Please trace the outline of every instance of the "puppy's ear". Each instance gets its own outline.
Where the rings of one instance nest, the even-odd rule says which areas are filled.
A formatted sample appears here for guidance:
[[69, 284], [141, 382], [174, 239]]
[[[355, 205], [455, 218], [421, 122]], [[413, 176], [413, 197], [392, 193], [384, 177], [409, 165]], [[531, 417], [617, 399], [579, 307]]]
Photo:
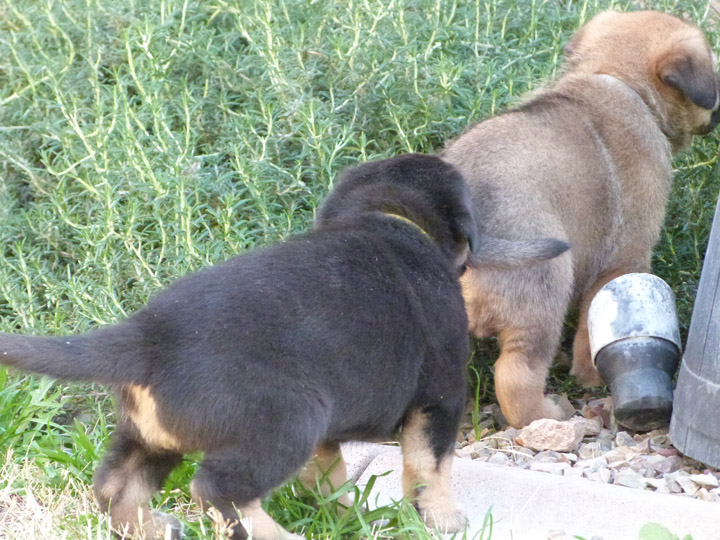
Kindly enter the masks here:
[[716, 76], [709, 58], [705, 59], [687, 52], [671, 54], [662, 59], [658, 64], [657, 73], [661, 80], [666, 84], [680, 91], [696, 105], [704, 109], [711, 110], [715, 109], [718, 99], [716, 80]]

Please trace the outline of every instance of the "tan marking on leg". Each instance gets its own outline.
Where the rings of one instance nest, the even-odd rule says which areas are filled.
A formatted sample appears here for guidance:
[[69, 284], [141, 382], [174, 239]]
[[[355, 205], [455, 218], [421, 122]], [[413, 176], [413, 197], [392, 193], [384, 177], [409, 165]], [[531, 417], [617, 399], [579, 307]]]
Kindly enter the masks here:
[[[303, 485], [309, 489], [315, 490], [320, 482], [320, 493], [326, 497], [348, 481], [347, 470], [338, 442], [317, 445], [313, 457], [298, 474], [298, 478]], [[338, 498], [338, 502], [348, 508], [352, 503], [347, 493]]]
[[[152, 513], [148, 504], [155, 490], [147, 483], [142, 474], [135, 470], [134, 463], [136, 462], [132, 459], [123, 467], [111, 472], [109, 477], [99, 489], [100, 496], [110, 500], [109, 512], [112, 519], [113, 528], [119, 531], [135, 534], [143, 533], [145, 538], [165, 538], [165, 530], [168, 524], [174, 530], [181, 531], [180, 523], [174, 518], [158, 512]], [[174, 534], [170, 538], [178, 538]]]
[[466, 526], [466, 519], [462, 511], [453, 500], [450, 483], [451, 477], [452, 454], [436, 459], [430, 446], [426, 430], [427, 418], [425, 414], [419, 411], [412, 414], [403, 428], [401, 440], [404, 466], [402, 478], [404, 495], [416, 503], [418, 511], [428, 526], [447, 533], [460, 531]]
[[124, 412], [136, 427], [149, 447], [160, 450], [183, 451], [183, 446], [180, 441], [163, 426], [159, 420], [157, 412], [157, 404], [150, 391], [150, 387], [135, 385], [126, 385], [122, 391], [130, 398], [130, 403], [124, 408]]
[[238, 509], [241, 517], [240, 522], [248, 534], [255, 540], [304, 540], [304, 537], [291, 533], [283, 528], [278, 524], [262, 509], [260, 500], [256, 499], [247, 505]]

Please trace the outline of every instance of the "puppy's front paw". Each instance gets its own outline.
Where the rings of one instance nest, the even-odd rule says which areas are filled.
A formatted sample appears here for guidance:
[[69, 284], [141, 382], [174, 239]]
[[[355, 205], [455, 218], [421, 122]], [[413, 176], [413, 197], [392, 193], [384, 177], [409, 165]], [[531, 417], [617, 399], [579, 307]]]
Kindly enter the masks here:
[[442, 533], [454, 533], [463, 530], [467, 524], [467, 519], [464, 513], [459, 506], [450, 500], [442, 500], [429, 502], [420, 500], [417, 505], [419, 514], [423, 519], [428, 527], [436, 530]]

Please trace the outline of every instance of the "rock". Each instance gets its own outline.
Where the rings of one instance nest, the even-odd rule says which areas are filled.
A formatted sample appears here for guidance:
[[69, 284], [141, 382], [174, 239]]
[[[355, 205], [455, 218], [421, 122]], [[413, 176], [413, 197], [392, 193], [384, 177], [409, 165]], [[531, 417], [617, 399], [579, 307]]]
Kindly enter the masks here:
[[562, 394], [560, 395], [548, 395], [548, 398], [553, 401], [556, 405], [560, 407], [564, 414], [566, 419], [570, 419], [577, 412], [575, 408], [569, 400], [566, 394]]
[[562, 422], [551, 419], [539, 419], [522, 429], [520, 433], [516, 438], [516, 442], [521, 445], [537, 451], [548, 450], [554, 450], [560, 452], [566, 452], [575, 451], [583, 437], [584, 433], [583, 428], [568, 421]]
[[657, 448], [657, 453], [661, 455], [667, 457], [675, 456], [679, 455], [677, 449], [673, 448], [659, 448], [658, 450]]
[[569, 421], [583, 428], [584, 432], [583, 437], [594, 437], [598, 435], [603, 428], [602, 419], [598, 417], [590, 418], [576, 417], [572, 417]]
[[580, 460], [586, 460], [595, 458], [601, 456], [603, 452], [603, 448], [599, 442], [591, 442], [580, 445], [578, 452], [578, 456]]
[[654, 465], [653, 464], [653, 468], [659, 473], [663, 474], [672, 473], [679, 470], [682, 465], [682, 458], [676, 455], [665, 458], [665, 460]]
[[596, 440], [602, 444], [607, 444], [608, 450], [611, 446], [614, 438], [611, 430], [602, 428], [596, 438]]
[[534, 461], [530, 463], [529, 469], [536, 471], [545, 472], [557, 475], [562, 475], [564, 470], [571, 468], [570, 464], [565, 462], [558, 462], [554, 463], [550, 462], [540, 462]]
[[556, 462], [563, 461], [563, 454], [555, 451], [550, 450], [546, 450], [536, 454], [533, 461], [542, 462]]
[[607, 451], [604, 455], [609, 465], [616, 466], [621, 463], [625, 463], [628, 462], [628, 458], [636, 457], [633, 455], [629, 455], [629, 452], [627, 451], [627, 447], [620, 447], [608, 452]]
[[493, 456], [491, 456], [486, 462], [498, 465], [506, 465], [509, 459], [505, 453], [501, 452], [495, 452]]
[[693, 482], [703, 488], [715, 488], [720, 486], [720, 483], [716, 477], [711, 474], [694, 474], [689, 477]]
[[665, 474], [663, 478], [666, 480], [666, 484], [668, 489], [671, 493], [682, 493], [682, 488], [676, 479], [677, 475], [677, 471], [673, 473]]
[[675, 476], [675, 480], [680, 486], [684, 492], [692, 496], [701, 488], [695, 482], [690, 479], [690, 475], [682, 471], [678, 471]]
[[515, 428], [510, 427], [505, 430], [497, 432], [491, 438], [496, 442], [496, 448], [500, 449], [504, 449], [511, 448], [515, 446], [515, 439], [520, 432], [521, 431]]
[[472, 450], [470, 454], [471, 459], [475, 460], [479, 460], [486, 461], [493, 456], [496, 452], [481, 441], [472, 446]]
[[613, 483], [619, 485], [635, 489], [642, 489], [645, 487], [645, 483], [643, 479], [635, 474], [625, 473], [620, 473], [615, 476]]
[[629, 468], [636, 473], [642, 476], [644, 476], [645, 471], [648, 470], [647, 457], [643, 455], [639, 455], [629, 461]]
[[570, 467], [563, 470], [563, 476], [568, 477], [575, 477], [579, 478], [583, 476], [584, 470], [579, 468], [574, 467]]
[[709, 492], [706, 488], [702, 487], [704, 488], [699, 489], [695, 496], [697, 498], [704, 501], [711, 502], [720, 502], [720, 496], [714, 493]]
[[574, 466], [574, 468], [582, 469], [586, 469], [591, 471], [595, 471], [608, 468], [608, 463], [604, 455], [593, 459], [578, 461]]
[[638, 444], [636, 440], [625, 431], [619, 431], [615, 437], [615, 442], [618, 447], [630, 447], [635, 446]]
[[531, 450], [523, 447], [516, 446], [512, 450], [508, 450], [509, 456], [512, 461], [521, 466], [528, 464], [534, 460], [534, 452]]
[[657, 490], [664, 488], [667, 490], [667, 480], [664, 478], [646, 478], [645, 483], [650, 486]]
[[590, 480], [603, 483], [610, 483], [612, 477], [612, 472], [606, 468], [595, 471], [591, 470], [586, 470], [583, 474], [584, 477]]

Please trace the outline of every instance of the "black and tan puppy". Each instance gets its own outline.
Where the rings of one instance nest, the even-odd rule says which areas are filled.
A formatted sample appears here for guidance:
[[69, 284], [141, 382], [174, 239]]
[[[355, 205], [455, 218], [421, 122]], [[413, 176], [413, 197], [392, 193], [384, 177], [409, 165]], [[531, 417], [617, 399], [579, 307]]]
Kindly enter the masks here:
[[[465, 372], [468, 353], [467, 321], [458, 278], [470, 244], [474, 265], [509, 265], [555, 256], [568, 247], [560, 241], [545, 241], [511, 244], [478, 237], [462, 176], [437, 157], [410, 155], [360, 166], [347, 172], [322, 209], [315, 230], [278, 245], [242, 255], [177, 281], [127, 320], [80, 335], [65, 337], [34, 337], [0, 334], [0, 363], [68, 380], [90, 380], [115, 385], [120, 419], [109, 451], [95, 477], [94, 490], [102, 508], [110, 511], [114, 525], [161, 538], [169, 525], [175, 539], [181, 535], [175, 519], [150, 512], [147, 502], [185, 452], [202, 451], [206, 455], [190, 489], [198, 504], [215, 506], [228, 521], [246, 517], [255, 539], [301, 538], [279, 527], [261, 508], [260, 499], [297, 472], [318, 448], [316, 464], [322, 470], [338, 459], [341, 441], [386, 438], [402, 427], [405, 489], [429, 525], [452, 532], [464, 526], [464, 517], [450, 497], [449, 474], [452, 451], [465, 398]], [[342, 462], [332, 477], [335, 484], [344, 482]], [[238, 524], [232, 538], [246, 538], [246, 532]]]
[[501, 272], [469, 269], [462, 280], [471, 330], [479, 337], [498, 334], [502, 352], [495, 366], [495, 387], [502, 410], [511, 424], [520, 427], [539, 417], [562, 417], [562, 411], [544, 396], [546, 377], [560, 340], [563, 320], [571, 300], [578, 304], [580, 316], [574, 346], [573, 372], [583, 384], [592, 385], [601, 382], [591, 360], [586, 315], [593, 296], [608, 281], [624, 273], [649, 271], [651, 250], [658, 240], [671, 183], [671, 155], [689, 143], [693, 135], [708, 133], [717, 122], [718, 91], [713, 55], [700, 29], [667, 14], [647, 11], [630, 13], [603, 12], [578, 31], [566, 49], [566, 71], [559, 80], [530, 95], [521, 105], [503, 114], [480, 123], [449, 144], [442, 157], [458, 168], [467, 181], [485, 234], [514, 238], [553, 237], [569, 241], [573, 250], [559, 258], [538, 265]]

